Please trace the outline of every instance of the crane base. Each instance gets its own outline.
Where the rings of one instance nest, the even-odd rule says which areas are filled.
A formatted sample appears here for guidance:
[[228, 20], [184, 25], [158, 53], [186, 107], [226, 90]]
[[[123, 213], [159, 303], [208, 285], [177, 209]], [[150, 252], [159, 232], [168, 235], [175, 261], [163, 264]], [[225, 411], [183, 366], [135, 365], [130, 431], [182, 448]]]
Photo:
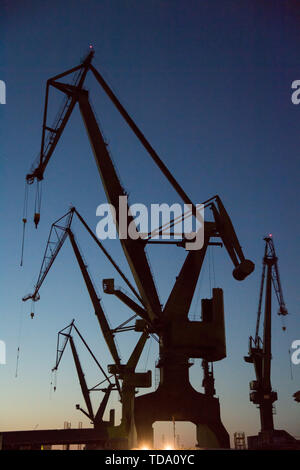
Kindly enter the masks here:
[[174, 388], [165, 387], [161, 384], [155, 392], [136, 397], [135, 402], [135, 423], [137, 432], [138, 446], [146, 445], [153, 446], [153, 423], [157, 421], [188, 421], [194, 423], [197, 428], [197, 447], [202, 448], [230, 448], [230, 444], [229, 435], [226, 430], [221, 421], [219, 399], [208, 396], [198, 392], [189, 384], [183, 387]]
[[265, 431], [261, 432], [257, 435], [253, 436], [248, 436], [248, 450], [289, 450], [296, 449], [300, 450], [300, 441], [296, 439], [287, 432], [283, 430], [272, 430], [270, 431]]

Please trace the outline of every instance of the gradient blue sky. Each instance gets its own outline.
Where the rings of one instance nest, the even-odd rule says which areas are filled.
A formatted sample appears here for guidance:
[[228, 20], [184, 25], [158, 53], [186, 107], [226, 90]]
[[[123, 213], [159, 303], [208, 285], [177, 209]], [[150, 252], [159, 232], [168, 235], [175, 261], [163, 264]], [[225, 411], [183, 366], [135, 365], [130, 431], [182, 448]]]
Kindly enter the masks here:
[[[23, 305], [20, 297], [31, 291], [38, 274], [50, 225], [74, 204], [94, 229], [97, 223], [96, 208], [105, 198], [79, 111], [75, 110], [46, 172], [40, 226], [36, 232], [30, 219], [27, 229], [24, 268], [19, 267], [20, 258], [24, 178], [39, 149], [46, 79], [78, 64], [92, 43], [96, 52], [94, 62], [170, 169], [194, 201], [199, 203], [217, 193], [221, 196], [231, 216], [246, 255], [256, 263], [256, 272], [241, 284], [231, 277], [232, 266], [224, 249], [214, 248], [216, 286], [224, 288], [228, 357], [215, 365], [216, 387], [221, 403], [222, 420], [230, 433], [241, 429], [250, 435], [259, 429], [258, 412], [248, 399], [248, 382], [254, 378], [252, 367], [242, 361], [248, 347], [248, 336], [254, 333], [265, 234], [272, 231], [278, 253], [284, 294], [289, 312], [286, 333], [282, 332], [274, 302], [272, 386], [278, 391], [276, 426], [300, 436], [300, 409], [291, 396], [299, 388], [300, 366], [290, 368], [289, 349], [292, 340], [300, 338], [299, 293], [299, 139], [300, 107], [291, 103], [291, 82], [300, 78], [299, 46], [300, 40], [298, 1], [207, 1], [67, 0], [50, 2], [28, 1], [2, 2], [1, 22], [0, 77], [7, 84], [7, 105], [1, 105], [1, 251], [2, 255], [1, 334], [7, 345], [7, 366], [0, 366], [1, 380], [0, 430], [61, 427], [65, 421], [89, 423], [74, 408], [75, 403], [83, 403], [69, 350], [58, 374], [58, 390], [49, 398], [51, 368], [55, 362], [56, 332], [76, 317], [78, 326], [104, 365], [110, 362], [80, 274], [68, 241], [57, 259], [42, 289], [34, 320], [29, 319], [30, 304]], [[91, 76], [87, 82], [95, 109], [131, 203], [177, 202], [178, 198], [125, 125]], [[148, 251], [161, 298], [165, 302], [185, 255], [179, 248], [150, 247]], [[102, 278], [117, 276], [77, 223], [75, 231], [100, 293]], [[116, 325], [129, 315], [116, 298], [102, 296], [111, 325]], [[200, 298], [210, 296], [209, 265], [207, 258], [191, 311], [199, 314]], [[151, 340], [145, 350], [138, 369], [153, 368], [158, 346]], [[136, 334], [117, 337], [121, 356], [125, 360], [135, 344]], [[105, 244], [128, 274], [128, 269], [117, 240]], [[82, 359], [89, 384], [97, 383], [97, 373], [82, 351]], [[201, 364], [197, 360], [191, 370], [191, 382], [201, 391]], [[190, 427], [178, 428], [184, 443], [192, 444], [196, 441]], [[19, 373], [15, 379], [16, 352], [20, 340], [21, 345]], [[33, 189], [30, 195], [29, 217], [33, 216]], [[111, 405], [120, 406], [115, 396]], [[167, 434], [168, 426], [157, 431]], [[59, 104], [56, 96], [52, 103]]]

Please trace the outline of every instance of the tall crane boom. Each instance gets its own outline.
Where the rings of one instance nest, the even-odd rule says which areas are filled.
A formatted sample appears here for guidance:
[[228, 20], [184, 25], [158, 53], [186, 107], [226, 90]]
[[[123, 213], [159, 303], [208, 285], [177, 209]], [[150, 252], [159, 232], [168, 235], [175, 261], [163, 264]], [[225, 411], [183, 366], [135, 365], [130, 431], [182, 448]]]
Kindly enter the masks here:
[[78, 89], [82, 89], [91, 61], [94, 55], [94, 51], [91, 51], [83, 61], [81, 64], [65, 72], [48, 79], [46, 86], [45, 100], [43, 121], [42, 132], [41, 147], [37, 166], [32, 168], [30, 173], [26, 177], [28, 183], [32, 184], [36, 178], [40, 182], [43, 178], [45, 169], [51, 157], [75, 106], [77, 102], [77, 98], [66, 95], [61, 107], [52, 125], [47, 122], [49, 94], [51, 85], [53, 87], [53, 81], [60, 79], [71, 73], [77, 72], [73, 80], [73, 85]]
[[272, 236], [270, 235], [264, 238], [265, 242], [265, 249], [263, 263], [259, 301], [257, 319], [255, 337], [255, 342], [259, 335], [260, 322], [262, 306], [264, 284], [265, 278], [265, 274], [268, 260], [272, 263], [271, 278], [274, 290], [278, 301], [279, 306], [278, 315], [286, 315], [288, 312], [284, 301], [282, 289], [280, 279], [278, 265], [278, 259], [276, 255], [275, 249]]
[[94, 416], [92, 404], [90, 398], [89, 391], [86, 383], [85, 378], [80, 361], [74, 342], [72, 335], [71, 337], [70, 335], [69, 339], [72, 352], [80, 384], [81, 389], [87, 406], [88, 414], [88, 415], [92, 421], [94, 420]]
[[22, 300], [25, 301], [31, 299], [35, 301], [39, 300], [39, 291], [51, 267], [64, 243], [67, 237], [67, 228], [71, 226], [72, 221], [74, 212], [75, 211], [71, 210], [65, 215], [60, 218], [52, 224], [48, 238], [37, 282], [33, 293], [28, 295], [24, 296]]
[[[126, 193], [121, 185], [102, 135], [89, 102], [88, 92], [82, 88], [87, 72], [91, 70], [96, 79], [148, 153], [172, 186], [179, 195], [185, 204], [189, 204], [195, 217], [199, 217], [195, 204], [190, 199], [171, 173], [107, 84], [101, 74], [91, 64], [94, 52], [92, 51], [80, 65], [48, 80], [46, 94], [43, 128], [42, 147], [45, 132], [53, 129], [48, 127], [46, 121], [48, 102], [48, 87], [52, 86], [66, 95], [70, 104], [68, 110], [63, 116], [61, 126], [56, 129], [50, 140], [50, 145], [46, 152], [41, 150], [40, 162], [26, 177], [27, 181], [32, 183], [34, 179], [39, 180], [43, 179], [46, 167], [77, 101], [80, 109], [90, 140], [100, 175], [109, 201], [118, 209], [119, 205], [115, 200]], [[158, 296], [144, 250], [145, 246], [138, 240], [122, 239], [122, 233], [120, 239], [125, 254], [144, 303], [148, 311], [151, 321], [156, 321], [162, 314]], [[230, 219], [219, 196], [215, 196], [202, 204], [212, 209], [217, 231], [223, 242], [234, 265], [233, 276], [238, 280], [244, 280], [254, 269], [254, 264], [245, 258]], [[67, 76], [77, 71], [79, 76], [73, 84], [58, 82], [60, 78]], [[133, 222], [130, 216], [127, 225]]]
[[272, 273], [272, 281], [275, 292], [278, 300], [279, 308], [278, 315], [284, 315], [288, 314], [288, 312], [284, 300], [282, 290], [279, 273], [278, 264], [278, 259], [276, 255], [273, 240], [271, 236], [270, 236], [266, 238], [265, 237], [266, 245], [269, 249], [265, 255], [265, 258], [274, 260], [273, 268]]
[[69, 227], [67, 231], [78, 263], [83, 277], [91, 300], [99, 323], [103, 334], [109, 349], [116, 364], [120, 364], [120, 358], [115, 343], [113, 334], [110, 327], [108, 323], [99, 298], [97, 295], [95, 288], [92, 282], [85, 264], [82, 257], [74, 236], [74, 235]]

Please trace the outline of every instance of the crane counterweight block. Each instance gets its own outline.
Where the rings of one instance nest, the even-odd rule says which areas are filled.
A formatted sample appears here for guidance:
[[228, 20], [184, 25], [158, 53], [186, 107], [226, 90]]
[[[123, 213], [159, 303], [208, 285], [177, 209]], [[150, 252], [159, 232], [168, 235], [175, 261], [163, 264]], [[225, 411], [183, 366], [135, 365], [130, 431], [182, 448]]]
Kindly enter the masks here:
[[220, 361], [226, 357], [226, 347], [224, 313], [223, 291], [219, 288], [213, 288], [213, 294], [211, 299], [202, 299], [202, 321], [191, 321], [187, 319], [181, 320], [179, 319], [171, 323], [169, 330], [163, 339], [166, 346], [182, 351], [190, 357], [197, 358], [203, 358], [211, 362], [216, 361]]
[[255, 267], [254, 263], [251, 260], [245, 259], [233, 270], [233, 277], [237, 280], [241, 281], [245, 279], [246, 277], [252, 273]]

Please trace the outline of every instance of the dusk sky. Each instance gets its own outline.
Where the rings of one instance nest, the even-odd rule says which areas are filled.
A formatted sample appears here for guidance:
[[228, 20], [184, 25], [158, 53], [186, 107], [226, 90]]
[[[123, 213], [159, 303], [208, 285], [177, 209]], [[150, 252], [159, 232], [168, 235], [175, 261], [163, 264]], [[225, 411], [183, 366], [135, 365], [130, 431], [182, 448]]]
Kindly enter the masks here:
[[[217, 395], [220, 399], [222, 421], [228, 432], [243, 431], [248, 435], [259, 432], [259, 412], [249, 400], [249, 381], [255, 378], [253, 367], [242, 360], [248, 351], [248, 337], [254, 335], [264, 246], [263, 237], [272, 232], [277, 253], [284, 296], [289, 313], [285, 321], [287, 330], [283, 332], [275, 294], [273, 305], [273, 344], [272, 383], [280, 398], [276, 403], [275, 427], [300, 437], [300, 406], [291, 397], [300, 387], [300, 365], [292, 365], [289, 353], [292, 341], [300, 339], [299, 280], [300, 252], [299, 189], [300, 107], [291, 102], [291, 83], [300, 78], [300, 4], [294, 1], [172, 0], [116, 0], [14, 1], [2, 0], [1, 12], [0, 79], [6, 83], [6, 105], [0, 105], [1, 133], [1, 243], [2, 263], [0, 340], [5, 341], [7, 349], [7, 365], [0, 365], [1, 383], [0, 430], [62, 428], [65, 420], [77, 427], [79, 420], [89, 427], [88, 419], [75, 410], [75, 403], [84, 405], [69, 347], [58, 371], [56, 392], [50, 394], [51, 369], [55, 361], [57, 333], [73, 319], [103, 366], [112, 362], [103, 339], [69, 241], [65, 243], [40, 292], [41, 300], [35, 304], [35, 318], [30, 319], [31, 305], [21, 300], [24, 295], [32, 291], [37, 278], [51, 224], [74, 204], [95, 232], [97, 223], [96, 208], [106, 200], [79, 109], [75, 109], [45, 173], [40, 224], [36, 231], [33, 224], [35, 188], [30, 187], [23, 268], [20, 263], [25, 175], [39, 152], [44, 104], [46, 79], [79, 64], [92, 43], [95, 51], [94, 65], [102, 74], [170, 170], [194, 202], [200, 203], [216, 194], [220, 195], [229, 213], [246, 256], [256, 264], [255, 272], [241, 284], [232, 277], [233, 266], [224, 248], [210, 247], [191, 308], [191, 315], [200, 315], [201, 298], [211, 297], [211, 286], [224, 289], [227, 358], [214, 364]], [[123, 121], [93, 77], [88, 75], [86, 83], [98, 119], [131, 204], [137, 202], [147, 204], [180, 202], [177, 195]], [[101, 297], [111, 325], [116, 326], [132, 314], [117, 299], [102, 293], [102, 278], [114, 277], [117, 285], [125, 285], [84, 230], [75, 221], [74, 231]], [[166, 301], [186, 254], [183, 248], [150, 246], [147, 250], [162, 304]], [[139, 371], [151, 369], [155, 389], [155, 362], [158, 358], [158, 344], [149, 338], [138, 367]], [[139, 336], [135, 332], [117, 335], [118, 348], [123, 361], [127, 359]], [[104, 243], [127, 275], [132, 278], [118, 240], [111, 240]], [[96, 385], [100, 375], [78, 344], [81, 360], [89, 385]], [[195, 445], [193, 426], [177, 425], [182, 444]], [[201, 363], [198, 358], [191, 369], [191, 383], [200, 392], [202, 377]], [[155, 426], [157, 440], [171, 432], [171, 424]], [[54, 93], [51, 99], [53, 118], [62, 98]], [[121, 408], [116, 393], [108, 406]], [[20, 349], [18, 374], [15, 378], [18, 345]]]

